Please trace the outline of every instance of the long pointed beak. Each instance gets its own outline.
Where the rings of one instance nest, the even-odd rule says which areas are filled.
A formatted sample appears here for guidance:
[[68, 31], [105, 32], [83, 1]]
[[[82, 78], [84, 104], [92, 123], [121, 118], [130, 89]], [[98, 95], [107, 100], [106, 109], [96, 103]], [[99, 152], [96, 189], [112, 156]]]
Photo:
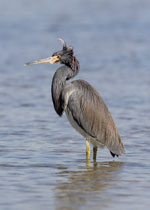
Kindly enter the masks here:
[[26, 65], [38, 64], [45, 63], [49, 63], [53, 64], [59, 61], [59, 57], [58, 56], [54, 56], [52, 57], [51, 57], [39, 60], [31, 62], [26, 63], [23, 65], [27, 66]]

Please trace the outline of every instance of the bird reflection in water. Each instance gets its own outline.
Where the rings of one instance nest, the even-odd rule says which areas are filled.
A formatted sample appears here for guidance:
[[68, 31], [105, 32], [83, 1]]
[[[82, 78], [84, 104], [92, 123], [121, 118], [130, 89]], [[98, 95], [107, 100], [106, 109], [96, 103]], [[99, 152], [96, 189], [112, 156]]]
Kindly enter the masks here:
[[[83, 205], [85, 210], [87, 206], [89, 208], [99, 209], [102, 209], [106, 207], [112, 203], [111, 196], [110, 198], [107, 194], [107, 187], [115, 186], [114, 185], [116, 184], [115, 179], [118, 175], [120, 170], [122, 170], [123, 164], [122, 162], [103, 162], [99, 163], [95, 162], [93, 162], [93, 166], [88, 165], [88, 167], [84, 167], [78, 171], [62, 171], [58, 174], [61, 178], [61, 180], [65, 178], [66, 181], [58, 183], [58, 184], [55, 191], [56, 201], [56, 209], [80, 209], [81, 205], [82, 207]], [[110, 192], [110, 187], [109, 189]]]

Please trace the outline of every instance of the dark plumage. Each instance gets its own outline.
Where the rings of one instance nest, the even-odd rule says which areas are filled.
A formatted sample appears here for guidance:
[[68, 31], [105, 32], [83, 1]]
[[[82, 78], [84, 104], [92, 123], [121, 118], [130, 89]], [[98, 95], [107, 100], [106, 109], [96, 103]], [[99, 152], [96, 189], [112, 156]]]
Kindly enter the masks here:
[[[79, 71], [79, 63], [74, 54], [72, 46], [67, 46], [65, 42], [61, 39], [60, 39], [63, 45], [63, 49], [60, 51], [54, 53], [51, 58], [46, 59], [29, 63], [26, 65], [33, 64], [44, 63], [46, 62], [60, 64], [64, 64], [63, 66], [57, 69], [53, 77], [51, 89], [53, 102], [56, 113], [61, 117], [64, 111], [65, 111], [68, 119], [73, 127], [86, 139], [87, 153], [87, 159], [89, 158], [90, 152], [89, 141], [93, 144], [95, 149], [98, 146], [104, 147], [105, 145], [109, 149], [112, 156], [114, 157], [120, 155], [124, 153], [124, 147], [117, 129], [110, 113], [102, 98], [96, 90], [87, 82], [83, 80], [77, 80], [67, 83], [66, 81], [76, 76]], [[97, 152], [97, 148], [92, 151]], [[96, 153], [93, 157], [96, 159]]]

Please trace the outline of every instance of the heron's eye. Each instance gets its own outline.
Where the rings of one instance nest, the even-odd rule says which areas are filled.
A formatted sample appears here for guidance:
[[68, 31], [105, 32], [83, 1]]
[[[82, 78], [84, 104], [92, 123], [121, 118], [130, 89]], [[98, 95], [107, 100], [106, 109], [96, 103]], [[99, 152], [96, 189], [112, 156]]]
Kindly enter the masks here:
[[58, 60], [60, 57], [61, 56], [57, 56]]

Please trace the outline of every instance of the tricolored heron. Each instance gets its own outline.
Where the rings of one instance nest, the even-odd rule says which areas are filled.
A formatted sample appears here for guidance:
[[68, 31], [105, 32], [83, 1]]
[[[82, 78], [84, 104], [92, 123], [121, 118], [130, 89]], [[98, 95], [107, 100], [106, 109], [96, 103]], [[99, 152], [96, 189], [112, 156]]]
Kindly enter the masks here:
[[55, 52], [51, 57], [44, 59], [32, 62], [26, 63], [26, 65], [45, 63], [58, 64], [62, 64], [64, 65], [57, 69], [53, 77], [51, 88], [52, 98], [55, 110], [58, 115], [61, 116], [65, 110], [67, 117], [71, 124], [86, 140], [86, 156], [88, 160], [90, 157], [90, 147], [89, 143], [93, 143], [93, 159], [96, 160], [97, 146], [103, 147], [105, 146], [109, 149], [111, 154], [113, 157], [118, 156], [124, 153], [124, 146], [121, 140], [119, 133], [117, 129], [110, 113], [102, 98], [96, 90], [87, 82], [83, 80], [77, 80], [70, 82], [66, 81], [70, 79], [77, 75], [79, 71], [79, 63], [74, 54], [73, 47], [69, 46], [62, 39], [58, 39], [62, 42], [63, 46], [62, 50]]

